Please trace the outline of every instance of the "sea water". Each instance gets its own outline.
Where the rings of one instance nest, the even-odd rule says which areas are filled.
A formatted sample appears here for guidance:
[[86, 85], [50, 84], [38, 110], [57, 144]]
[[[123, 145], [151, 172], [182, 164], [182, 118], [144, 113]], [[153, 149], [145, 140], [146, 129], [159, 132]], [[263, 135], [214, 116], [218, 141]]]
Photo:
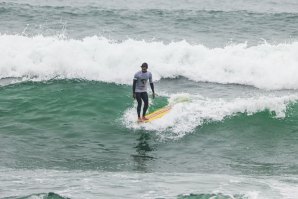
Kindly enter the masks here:
[[[298, 50], [298, 0], [231, 1], [199, 0], [169, 0], [161, 1], [113, 0], [109, 1], [95, 0], [55, 0], [51, 1], [23, 0], [0, 1], [0, 199], [63, 199], [111, 198], [244, 199], [296, 199], [298, 195]], [[132, 86], [133, 76], [143, 62], [147, 62], [154, 81], [157, 98], [149, 98], [150, 112], [169, 104], [173, 107], [170, 112], [161, 119], [145, 124], [137, 124], [136, 103], [132, 97]]]

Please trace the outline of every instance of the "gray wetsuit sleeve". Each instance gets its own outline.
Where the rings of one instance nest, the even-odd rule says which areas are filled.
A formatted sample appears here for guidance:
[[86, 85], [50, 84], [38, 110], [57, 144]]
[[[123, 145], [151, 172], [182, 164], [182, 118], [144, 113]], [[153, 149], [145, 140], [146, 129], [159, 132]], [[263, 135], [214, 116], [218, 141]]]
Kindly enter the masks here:
[[137, 80], [138, 78], [138, 73], [135, 73], [133, 80]]

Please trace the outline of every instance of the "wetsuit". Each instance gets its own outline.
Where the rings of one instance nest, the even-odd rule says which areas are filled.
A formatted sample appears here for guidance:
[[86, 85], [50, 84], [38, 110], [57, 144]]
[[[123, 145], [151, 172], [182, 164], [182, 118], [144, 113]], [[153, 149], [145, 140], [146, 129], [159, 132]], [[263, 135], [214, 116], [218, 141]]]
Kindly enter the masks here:
[[133, 87], [133, 91], [136, 95], [136, 99], [138, 103], [137, 110], [138, 117], [140, 117], [141, 108], [142, 104], [142, 99], [144, 102], [143, 113], [143, 117], [144, 117], [148, 108], [148, 99], [147, 88], [148, 80], [149, 80], [152, 91], [154, 92], [154, 88], [152, 80], [152, 75], [149, 71], [145, 72], [139, 71], [134, 76]]

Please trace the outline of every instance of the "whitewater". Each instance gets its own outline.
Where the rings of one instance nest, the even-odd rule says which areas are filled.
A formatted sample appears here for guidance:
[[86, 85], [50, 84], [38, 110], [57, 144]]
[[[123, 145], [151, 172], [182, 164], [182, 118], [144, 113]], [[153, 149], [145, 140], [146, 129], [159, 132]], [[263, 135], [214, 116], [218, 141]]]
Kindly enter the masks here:
[[[214, 122], [219, 122], [229, 118], [234, 117], [242, 113], [248, 115], [252, 115], [260, 112], [269, 111], [269, 112], [273, 118], [284, 119], [288, 116], [287, 112], [291, 104], [295, 103], [298, 99], [298, 94], [291, 94], [283, 96], [269, 95], [257, 96], [246, 98], [225, 99], [221, 98], [213, 99], [203, 97], [199, 95], [181, 94], [170, 94], [169, 103], [172, 107], [170, 112], [159, 120], [144, 124], [140, 124], [136, 123], [136, 117], [135, 115], [136, 105], [126, 111], [121, 121], [128, 127], [134, 129], [144, 129], [148, 131], [159, 132], [158, 135], [163, 139], [178, 139], [190, 133], [194, 132], [195, 128]], [[171, 103], [172, 101], [176, 101], [182, 98], [187, 100], [180, 103]], [[172, 133], [164, 133], [168, 131]]]
[[163, 78], [174, 78], [183, 77], [196, 82], [209, 82], [225, 84], [237, 84], [253, 86], [257, 88], [270, 90], [283, 89], [298, 89], [298, 79], [296, 78], [298, 73], [298, 57], [296, 56], [298, 52], [298, 42], [289, 43], [271, 44], [265, 42], [256, 46], [250, 46], [246, 43], [230, 44], [222, 48], [213, 48], [207, 47], [201, 44], [192, 44], [185, 41], [173, 42], [167, 43], [155, 41], [149, 41], [128, 39], [124, 41], [118, 41], [110, 40], [104, 37], [87, 37], [80, 40], [55, 37], [46, 37], [41, 35], [30, 37], [18, 35], [2, 35], [0, 37], [0, 44], [1, 48], [0, 53], [0, 78], [23, 78], [31, 80], [47, 80], [56, 78], [65, 79], [79, 79], [92, 80], [120, 84], [131, 84], [132, 80], [131, 76], [138, 70], [141, 63], [148, 62], [150, 71], [154, 74], [154, 80], [158, 81]]

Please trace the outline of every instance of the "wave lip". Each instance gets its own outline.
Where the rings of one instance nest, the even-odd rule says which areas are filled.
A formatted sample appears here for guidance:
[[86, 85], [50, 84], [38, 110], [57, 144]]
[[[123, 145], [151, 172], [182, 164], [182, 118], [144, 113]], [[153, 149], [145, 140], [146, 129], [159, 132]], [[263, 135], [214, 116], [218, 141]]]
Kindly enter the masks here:
[[230, 83], [248, 85], [254, 86], [258, 88], [271, 90], [278, 89], [298, 89], [298, 79], [296, 74], [298, 74], [298, 59], [297, 55], [298, 47], [298, 42], [274, 45], [268, 44], [262, 44], [255, 46], [248, 47], [246, 43], [242, 44], [229, 45], [223, 48], [210, 48], [197, 44], [191, 44], [185, 41], [173, 42], [166, 44], [162, 42], [153, 42], [139, 41], [130, 39], [119, 42], [109, 40], [103, 37], [87, 37], [81, 40], [69, 39], [63, 39], [55, 37], [46, 37], [42, 36], [28, 37], [17, 35], [0, 35], [0, 79], [13, 77], [20, 78], [25, 77], [34, 80], [48, 80], [54, 78], [71, 79], [75, 78], [100, 81], [121, 84], [131, 84], [133, 74], [140, 69], [139, 67], [142, 62], [149, 62], [149, 70], [153, 73], [155, 81], [165, 78], [174, 78], [182, 76], [194, 81], [213, 82], [224, 84]]

